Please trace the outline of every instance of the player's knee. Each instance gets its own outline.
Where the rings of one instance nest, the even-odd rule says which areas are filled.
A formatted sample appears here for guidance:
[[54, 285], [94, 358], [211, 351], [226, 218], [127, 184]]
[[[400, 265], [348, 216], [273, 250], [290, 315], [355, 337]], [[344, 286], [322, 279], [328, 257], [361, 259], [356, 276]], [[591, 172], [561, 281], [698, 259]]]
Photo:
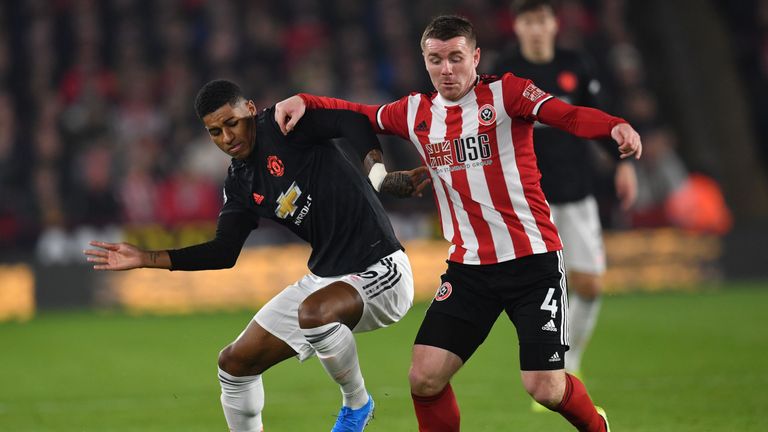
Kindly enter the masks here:
[[219, 352], [218, 361], [218, 367], [226, 372], [234, 375], [234, 369], [236, 369], [237, 363], [236, 365], [235, 357], [232, 352], [232, 344], [228, 345]]
[[299, 305], [298, 314], [299, 323], [300, 327], [304, 329], [320, 327], [320, 326], [334, 322], [339, 322], [340, 320], [333, 310], [321, 301], [316, 301], [311, 295]]
[[564, 387], [556, 377], [545, 374], [537, 374], [523, 379], [523, 385], [530, 396], [540, 404], [545, 406], [551, 409], [555, 409], [560, 403], [563, 397]]
[[267, 368], [261, 362], [259, 357], [246, 358], [238, 354], [234, 348], [232, 343], [221, 350], [218, 357], [218, 367], [222, 370], [234, 376], [244, 376], [257, 375], [263, 373]]
[[435, 395], [441, 392], [447, 384], [445, 380], [427, 370], [413, 366], [409, 369], [409, 380], [411, 392], [418, 396], [426, 397]]

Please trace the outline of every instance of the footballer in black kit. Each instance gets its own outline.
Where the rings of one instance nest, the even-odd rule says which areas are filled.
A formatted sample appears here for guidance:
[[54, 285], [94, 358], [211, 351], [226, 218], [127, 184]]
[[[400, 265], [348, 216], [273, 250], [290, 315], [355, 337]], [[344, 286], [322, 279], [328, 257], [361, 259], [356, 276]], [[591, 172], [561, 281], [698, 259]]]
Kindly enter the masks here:
[[196, 270], [196, 264], [226, 257], [230, 262], [236, 257], [249, 233], [257, 227], [260, 218], [272, 219], [290, 230], [313, 247], [308, 266], [313, 274], [326, 277], [364, 271], [367, 267], [402, 247], [396, 238], [384, 209], [369, 182], [350, 162], [329, 139], [345, 136], [359, 151], [361, 161], [371, 149], [380, 148], [365, 116], [350, 111], [316, 110], [307, 113], [292, 134], [284, 136], [274, 121], [273, 107], [264, 110], [254, 118], [257, 144], [247, 159], [232, 159], [224, 189], [225, 202], [222, 209], [213, 248], [203, 245], [169, 251], [174, 270]]
[[[587, 141], [559, 129], [536, 123], [534, 130], [534, 147], [539, 168], [542, 175], [541, 186], [549, 203], [553, 204], [577, 201], [593, 194], [593, 184], [594, 158]], [[555, 47], [555, 56], [551, 61], [539, 64], [527, 60], [522, 54], [518, 45], [501, 55], [494, 72], [500, 75], [512, 71], [515, 75], [533, 80], [539, 88], [570, 104], [604, 109], [604, 105], [600, 82], [593, 72], [593, 66], [584, 54]], [[619, 155], [617, 148], [611, 140], [598, 140], [602, 148], [618, 161]]]
[[[84, 251], [97, 270], [126, 270], [144, 267], [178, 270], [206, 270], [233, 267], [249, 233], [258, 227], [261, 217], [275, 220], [312, 246], [308, 266], [311, 272], [284, 289], [263, 306], [236, 339], [219, 353], [218, 364], [221, 404], [230, 431], [263, 431], [264, 390], [261, 375], [274, 365], [293, 356], [302, 361], [316, 355], [332, 380], [340, 386], [343, 406], [336, 417], [332, 431], [361, 431], [374, 415], [374, 400], [365, 385], [358, 359], [354, 333], [375, 330], [399, 321], [413, 304], [413, 278], [410, 264], [376, 195], [376, 190], [402, 197], [416, 195], [427, 185], [426, 168], [388, 173], [383, 166], [380, 145], [366, 117], [350, 111], [327, 110], [308, 113], [290, 134], [284, 135], [275, 122], [273, 107], [258, 113], [253, 102], [244, 97], [238, 85], [224, 79], [205, 84], [196, 97], [195, 108], [214, 144], [233, 158], [224, 187], [224, 202], [218, 221], [214, 240], [175, 250], [147, 251], [126, 243], [90, 242], [97, 248]], [[332, 137], [348, 139], [369, 172], [367, 179], [331, 141]]]
[[[551, 214], [563, 244], [563, 255], [568, 277], [568, 323], [570, 348], [565, 358], [565, 370], [575, 374], [582, 374], [581, 360], [599, 316], [606, 263], [598, 205], [594, 195], [596, 149], [588, 142], [568, 133], [537, 123], [534, 128], [534, 148], [541, 177], [541, 187], [550, 205]], [[543, 90], [571, 104], [600, 108], [605, 104], [605, 95], [591, 59], [586, 53], [559, 48], [556, 43], [558, 28], [556, 2], [549, 0], [515, 0], [512, 5], [514, 16], [514, 30], [519, 42], [499, 56], [494, 71], [498, 73], [510, 72], [532, 80]], [[598, 140], [600, 147], [615, 160], [614, 187], [622, 209], [628, 209], [635, 201], [637, 190], [637, 183], [634, 167], [629, 159], [622, 159], [616, 146], [609, 140]]]

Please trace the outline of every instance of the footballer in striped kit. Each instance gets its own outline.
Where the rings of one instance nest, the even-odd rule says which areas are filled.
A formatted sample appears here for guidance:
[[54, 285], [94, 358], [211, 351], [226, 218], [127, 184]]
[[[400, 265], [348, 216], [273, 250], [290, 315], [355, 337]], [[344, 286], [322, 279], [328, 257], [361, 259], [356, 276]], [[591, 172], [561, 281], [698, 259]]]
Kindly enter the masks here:
[[[626, 121], [595, 109], [570, 105], [539, 89], [533, 82], [508, 73], [499, 76], [479, 75], [476, 69], [481, 58], [473, 23], [460, 16], [438, 16], [426, 27], [420, 44], [426, 68], [436, 91], [431, 93], [413, 93], [383, 106], [359, 104], [337, 99], [301, 94], [276, 104], [275, 117], [284, 133], [289, 133], [306, 108], [345, 109], [365, 114], [378, 133], [393, 134], [410, 141], [419, 153], [430, 174], [444, 236], [450, 243], [447, 272], [441, 278], [452, 289], [449, 297], [431, 303], [415, 341], [409, 379], [420, 431], [459, 431], [460, 423], [458, 404], [449, 381], [485, 339], [497, 317], [504, 310], [516, 326], [520, 347], [520, 365], [523, 387], [539, 403], [558, 413], [580, 431], [606, 431], [608, 422], [596, 408], [580, 380], [564, 371], [564, 355], [568, 349], [567, 326], [567, 301], [561, 241], [550, 214], [550, 208], [540, 186], [540, 175], [533, 146], [533, 127], [535, 120], [584, 138], [613, 137], [623, 157], [640, 157], [642, 147], [639, 135]], [[549, 320], [558, 332], [546, 330]]]

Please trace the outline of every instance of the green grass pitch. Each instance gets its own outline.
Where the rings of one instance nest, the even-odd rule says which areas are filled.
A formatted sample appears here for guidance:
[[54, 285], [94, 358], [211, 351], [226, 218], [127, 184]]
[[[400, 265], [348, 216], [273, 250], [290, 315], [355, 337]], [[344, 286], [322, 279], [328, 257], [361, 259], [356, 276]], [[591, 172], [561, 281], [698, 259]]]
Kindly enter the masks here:
[[[249, 320], [252, 312], [166, 317], [130, 317], [121, 313], [46, 313], [27, 323], [0, 323], [0, 431], [226, 431], [219, 405], [215, 363], [218, 350], [236, 336]], [[768, 333], [765, 323], [768, 287], [753, 284], [694, 293], [637, 294], [606, 297], [599, 325], [585, 360], [586, 383], [594, 400], [606, 408], [614, 431], [768, 431]], [[453, 381], [462, 412], [463, 431], [567, 431], [573, 429], [555, 413], [533, 414], [519, 378], [516, 335], [503, 314], [488, 340]], [[388, 329], [357, 336], [363, 371], [377, 404], [376, 417], [367, 431], [416, 431], [407, 382], [410, 346], [426, 306], [417, 304], [404, 321]], [[265, 426], [267, 431], [329, 431], [340, 403], [340, 393], [314, 358], [302, 364], [292, 359], [268, 371], [264, 377], [266, 391]]]

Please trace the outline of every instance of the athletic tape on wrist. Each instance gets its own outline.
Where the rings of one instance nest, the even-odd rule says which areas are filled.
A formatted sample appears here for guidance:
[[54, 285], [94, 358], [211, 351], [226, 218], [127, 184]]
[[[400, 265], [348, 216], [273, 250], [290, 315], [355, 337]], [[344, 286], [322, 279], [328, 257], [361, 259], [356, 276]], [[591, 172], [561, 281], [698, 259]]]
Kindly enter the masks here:
[[371, 168], [369, 172], [368, 176], [374, 188], [377, 192], [379, 191], [382, 183], [387, 173], [386, 169], [383, 163], [375, 163]]

